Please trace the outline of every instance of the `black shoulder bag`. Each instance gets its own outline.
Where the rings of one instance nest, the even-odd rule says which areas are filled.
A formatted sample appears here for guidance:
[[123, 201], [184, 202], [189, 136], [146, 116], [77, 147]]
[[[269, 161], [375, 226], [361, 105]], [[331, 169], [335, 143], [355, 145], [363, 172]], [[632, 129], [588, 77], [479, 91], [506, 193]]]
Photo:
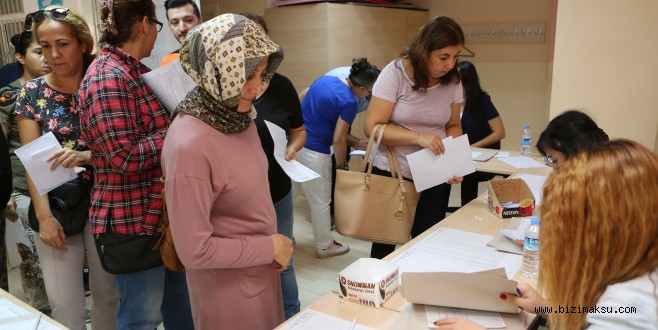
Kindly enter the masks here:
[[[78, 180], [78, 182], [68, 182], [47, 193], [52, 214], [59, 222], [63, 229], [66, 236], [71, 236], [81, 234], [88, 222], [88, 218], [90, 199], [90, 185], [82, 180]], [[32, 200], [29, 205], [28, 216], [29, 225], [35, 232], [39, 232], [39, 226]]]

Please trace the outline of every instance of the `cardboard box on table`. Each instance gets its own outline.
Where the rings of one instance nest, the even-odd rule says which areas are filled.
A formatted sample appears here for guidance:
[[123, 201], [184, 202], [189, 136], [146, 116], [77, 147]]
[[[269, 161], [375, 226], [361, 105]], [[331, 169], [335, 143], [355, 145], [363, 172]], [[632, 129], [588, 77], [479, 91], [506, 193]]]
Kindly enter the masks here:
[[[491, 180], [488, 184], [488, 210], [500, 218], [506, 218], [528, 216], [534, 215], [535, 197], [526, 183], [521, 179], [503, 179], [501, 180]], [[504, 206], [509, 203], [518, 204], [514, 206]], [[523, 201], [525, 205], [519, 206], [519, 205]]]
[[339, 273], [339, 283], [340, 289], [338, 293], [340, 298], [346, 300], [362, 304], [373, 307], [379, 308], [398, 291], [399, 279], [399, 267], [388, 262], [372, 258], [360, 258]]

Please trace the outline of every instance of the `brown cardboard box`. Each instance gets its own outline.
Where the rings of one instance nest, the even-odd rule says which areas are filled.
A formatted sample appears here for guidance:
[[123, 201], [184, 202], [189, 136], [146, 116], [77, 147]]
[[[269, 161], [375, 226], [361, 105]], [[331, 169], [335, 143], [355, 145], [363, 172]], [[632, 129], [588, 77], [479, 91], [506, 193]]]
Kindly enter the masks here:
[[[505, 218], [529, 216], [534, 215], [535, 197], [523, 179], [503, 179], [501, 180], [493, 180], [489, 181], [488, 194], [488, 210], [501, 218]], [[518, 206], [524, 200], [523, 207]], [[505, 205], [511, 203], [516, 204], [512, 206]]]

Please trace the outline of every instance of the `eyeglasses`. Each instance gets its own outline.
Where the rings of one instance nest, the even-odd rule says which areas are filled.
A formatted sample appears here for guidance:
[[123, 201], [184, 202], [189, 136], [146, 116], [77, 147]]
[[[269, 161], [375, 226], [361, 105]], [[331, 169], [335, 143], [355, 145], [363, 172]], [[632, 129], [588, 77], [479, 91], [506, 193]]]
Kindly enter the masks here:
[[555, 162], [552, 158], [548, 156], [544, 156], [543, 158], [546, 165], [550, 167], [554, 167], [555, 166]]
[[156, 28], [158, 33], [159, 32], [162, 30], [164, 24], [156, 19], [152, 18], [151, 18], [147, 16], [148, 20], [156, 24], [157, 26]]
[[31, 13], [27, 14], [25, 19], [24, 30], [29, 32], [31, 29], [32, 23], [38, 24], [45, 20], [46, 16], [50, 16], [52, 18], [56, 20], [61, 20], [67, 17], [70, 12], [69, 8], [55, 8], [48, 10], [41, 10]]

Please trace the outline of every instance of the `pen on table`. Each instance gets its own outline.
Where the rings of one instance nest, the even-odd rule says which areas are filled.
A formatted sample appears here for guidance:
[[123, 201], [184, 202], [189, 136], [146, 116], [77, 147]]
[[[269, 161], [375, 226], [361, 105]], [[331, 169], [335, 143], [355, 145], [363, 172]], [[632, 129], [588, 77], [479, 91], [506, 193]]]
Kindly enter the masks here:
[[349, 328], [347, 329], [350, 330], [354, 330], [356, 328], [357, 322], [357, 318], [354, 318]]
[[41, 318], [43, 314], [43, 313], [40, 312], [37, 317], [36, 320], [35, 327], [34, 325], [34, 330], [37, 330], [39, 326]]

